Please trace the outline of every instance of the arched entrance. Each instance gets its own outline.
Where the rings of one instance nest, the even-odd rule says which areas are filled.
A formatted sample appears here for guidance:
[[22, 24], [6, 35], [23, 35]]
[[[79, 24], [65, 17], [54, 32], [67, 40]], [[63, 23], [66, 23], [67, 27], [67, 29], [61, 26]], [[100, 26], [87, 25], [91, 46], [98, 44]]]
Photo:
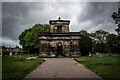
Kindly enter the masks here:
[[63, 50], [62, 43], [60, 41], [57, 45], [57, 53], [56, 57], [64, 57], [63, 54]]

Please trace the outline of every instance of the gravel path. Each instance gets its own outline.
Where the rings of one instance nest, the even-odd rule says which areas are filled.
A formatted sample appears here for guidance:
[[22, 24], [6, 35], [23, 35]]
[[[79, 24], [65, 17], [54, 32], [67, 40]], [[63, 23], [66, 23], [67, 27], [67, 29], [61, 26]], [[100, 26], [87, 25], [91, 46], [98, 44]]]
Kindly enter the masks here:
[[46, 61], [42, 64], [36, 69], [27, 75], [25, 78], [97, 78], [101, 79], [102, 78], [98, 76], [98, 75], [84, 67], [82, 64], [80, 64], [73, 60], [73, 58], [44, 58]]

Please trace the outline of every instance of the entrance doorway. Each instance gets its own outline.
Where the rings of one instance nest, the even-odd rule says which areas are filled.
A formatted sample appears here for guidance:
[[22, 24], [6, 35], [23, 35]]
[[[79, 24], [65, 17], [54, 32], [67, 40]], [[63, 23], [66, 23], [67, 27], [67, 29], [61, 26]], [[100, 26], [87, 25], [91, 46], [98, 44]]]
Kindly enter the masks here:
[[63, 51], [62, 44], [60, 42], [57, 46], [57, 53], [56, 57], [65, 57], [63, 55]]

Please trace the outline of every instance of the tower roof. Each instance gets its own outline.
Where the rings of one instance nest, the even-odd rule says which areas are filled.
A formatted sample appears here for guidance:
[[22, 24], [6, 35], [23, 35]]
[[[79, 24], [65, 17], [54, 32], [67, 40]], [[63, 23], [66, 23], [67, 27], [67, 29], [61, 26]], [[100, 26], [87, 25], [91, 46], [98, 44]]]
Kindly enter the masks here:
[[58, 19], [59, 20], [49, 20], [50, 25], [52, 22], [66, 22], [70, 23], [70, 20], [61, 20], [60, 16]]

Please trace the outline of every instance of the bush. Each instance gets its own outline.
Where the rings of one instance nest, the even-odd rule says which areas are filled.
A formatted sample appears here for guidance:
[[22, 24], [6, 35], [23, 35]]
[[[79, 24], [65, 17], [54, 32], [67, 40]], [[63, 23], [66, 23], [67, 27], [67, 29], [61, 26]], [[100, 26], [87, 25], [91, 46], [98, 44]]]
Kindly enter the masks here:
[[89, 55], [89, 52], [92, 52], [92, 39], [85, 35], [84, 34], [81, 38], [80, 42], [80, 46], [81, 56]]

